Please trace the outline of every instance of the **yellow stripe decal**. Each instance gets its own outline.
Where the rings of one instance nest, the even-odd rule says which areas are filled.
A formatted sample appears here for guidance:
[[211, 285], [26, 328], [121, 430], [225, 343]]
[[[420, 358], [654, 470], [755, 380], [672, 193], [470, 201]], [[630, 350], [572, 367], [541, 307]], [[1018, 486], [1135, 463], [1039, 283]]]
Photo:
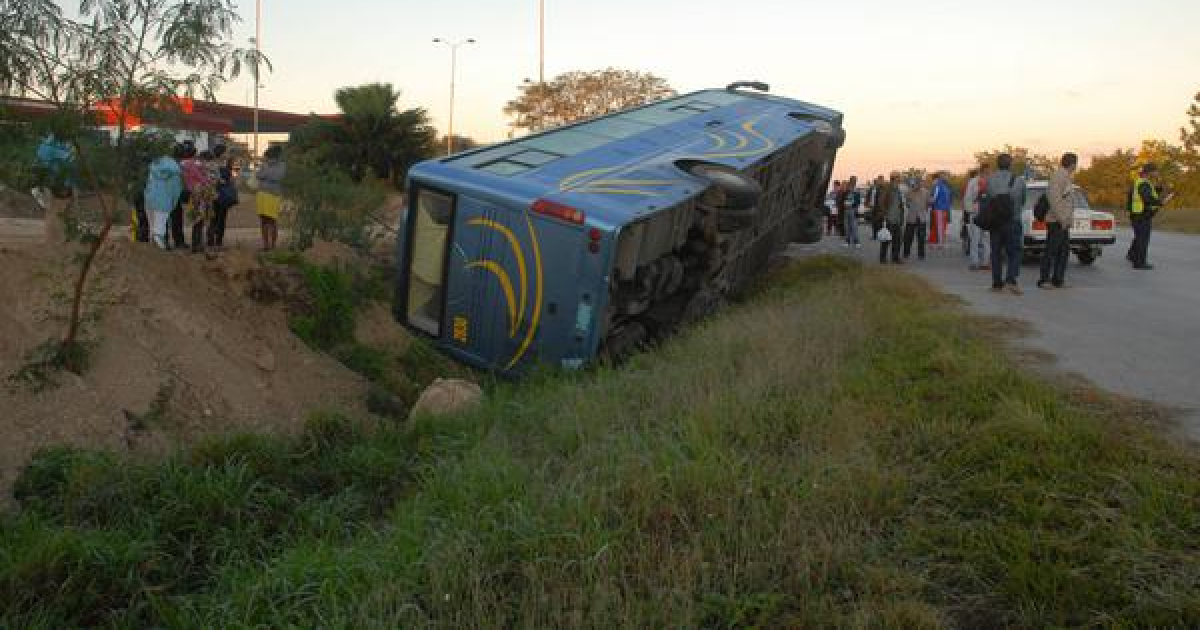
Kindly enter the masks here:
[[490, 219], [476, 218], [468, 221], [468, 225], [476, 225], [490, 228], [499, 232], [505, 237], [509, 244], [517, 264], [520, 293], [517, 315], [513, 328], [513, 332], [511, 336], [515, 336], [515, 330], [523, 321], [527, 303], [527, 292], [528, 284], [525, 257], [515, 234], [506, 226]]
[[745, 148], [749, 143], [749, 137], [735, 132], [730, 132], [738, 138], [738, 141], [736, 145], [732, 147], [732, 151], [739, 151]]
[[649, 180], [627, 179], [600, 179], [587, 182], [583, 187], [590, 187], [606, 185], [612, 185], [667, 186], [682, 183], [677, 180]]
[[621, 167], [606, 167], [604, 168], [590, 169], [573, 174], [561, 180], [559, 184], [560, 190], [566, 190], [575, 183], [580, 180], [592, 175], [597, 175], [614, 171]]
[[761, 132], [754, 128], [754, 123], [757, 121], [749, 121], [742, 126], [747, 132], [762, 140], [765, 146], [764, 151], [772, 148], [776, 145], [775, 141], [761, 133]]
[[542, 306], [542, 295], [543, 281], [540, 248], [532, 222], [527, 212], [526, 218], [534, 256], [535, 268], [535, 289], [534, 308], [531, 321], [525, 338], [518, 350], [505, 369], [511, 369], [523, 356], [531, 343], [540, 321], [540, 314]]
[[582, 187], [571, 191], [575, 193], [602, 194], [630, 195], [647, 196], [658, 196], [662, 193], [655, 191], [645, 191], [633, 189], [624, 189], [599, 187], [595, 188], [589, 187]]
[[[711, 153], [702, 154], [706, 157], [714, 158], [719, 157], [748, 157], [760, 154], [770, 150], [776, 146], [775, 141], [760, 132], [753, 127], [757, 120], [747, 122], [742, 125], [742, 129], [757, 139], [762, 140], [763, 146], [744, 151], [733, 151], [725, 153]], [[738, 134], [740, 141], [738, 145], [732, 148], [737, 149], [745, 147], [748, 143], [748, 139], [742, 135]]]
[[510, 278], [503, 268], [497, 263], [493, 261], [476, 261], [467, 265], [467, 269], [481, 268], [491, 273], [497, 278], [504, 293], [508, 309], [510, 321], [510, 337], [514, 337], [516, 333], [517, 319], [517, 314], [513, 288]]
[[713, 132], [706, 132], [707, 136], [712, 139], [716, 142], [715, 146], [710, 149], [714, 151], [719, 150], [725, 147], [728, 143], [727, 139], [723, 136]]

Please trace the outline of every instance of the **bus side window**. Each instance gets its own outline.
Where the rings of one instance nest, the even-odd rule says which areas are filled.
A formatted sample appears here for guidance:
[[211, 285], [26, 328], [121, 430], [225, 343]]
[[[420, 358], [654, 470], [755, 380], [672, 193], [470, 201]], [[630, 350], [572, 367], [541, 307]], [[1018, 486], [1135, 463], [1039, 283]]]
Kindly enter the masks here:
[[447, 250], [449, 230], [453, 219], [454, 203], [451, 197], [427, 190], [419, 190], [412, 244], [412, 258], [407, 307], [408, 322], [415, 327], [437, 338], [441, 334], [446, 254]]

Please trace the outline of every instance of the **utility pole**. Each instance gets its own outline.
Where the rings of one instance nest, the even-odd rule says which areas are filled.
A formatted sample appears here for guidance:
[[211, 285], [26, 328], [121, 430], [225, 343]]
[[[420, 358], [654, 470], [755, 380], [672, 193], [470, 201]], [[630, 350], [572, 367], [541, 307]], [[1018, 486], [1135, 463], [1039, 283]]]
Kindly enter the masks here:
[[446, 141], [447, 145], [447, 155], [453, 154], [453, 128], [454, 106], [455, 87], [456, 61], [457, 50], [461, 45], [476, 43], [473, 38], [452, 42], [439, 38], [434, 38], [432, 42], [445, 44], [450, 48], [451, 52], [450, 98], [449, 103], [449, 107], [448, 128]]

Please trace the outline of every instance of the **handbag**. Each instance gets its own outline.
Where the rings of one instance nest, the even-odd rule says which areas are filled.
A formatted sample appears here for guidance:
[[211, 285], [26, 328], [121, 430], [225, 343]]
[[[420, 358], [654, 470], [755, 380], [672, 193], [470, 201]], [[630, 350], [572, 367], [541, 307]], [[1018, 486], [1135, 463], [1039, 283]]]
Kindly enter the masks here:
[[882, 243], [888, 243], [892, 241], [893, 237], [891, 232], [885, 224], [878, 231], [876, 235], [876, 240]]

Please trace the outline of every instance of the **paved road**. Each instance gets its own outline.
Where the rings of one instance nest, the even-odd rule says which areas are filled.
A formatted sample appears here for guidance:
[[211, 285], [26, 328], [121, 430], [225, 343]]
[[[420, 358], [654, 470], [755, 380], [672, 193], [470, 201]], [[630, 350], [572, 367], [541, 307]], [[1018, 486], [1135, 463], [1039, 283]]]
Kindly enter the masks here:
[[[1192, 438], [1200, 441], [1200, 237], [1156, 231], [1152, 236], [1149, 259], [1157, 268], [1152, 271], [1133, 271], [1123, 257], [1133, 233], [1126, 230], [1118, 234], [1118, 242], [1090, 267], [1079, 266], [1073, 257], [1067, 273], [1067, 290], [1036, 290], [1037, 265], [1024, 265], [1020, 279], [1026, 295], [995, 294], [987, 290], [991, 283], [987, 272], [969, 272], [958, 242], [932, 253], [924, 262], [909, 264], [902, 268], [923, 275], [948, 292], [962, 297], [975, 312], [1017, 318], [1031, 322], [1037, 333], [1025, 343], [1058, 356], [1062, 368], [1083, 375], [1096, 384], [1114, 392], [1183, 409], [1183, 430]], [[849, 252], [836, 239], [812, 246], [793, 246], [798, 252], [810, 251]], [[868, 240], [862, 250], [852, 250], [870, 264], [877, 264], [878, 245]]]

